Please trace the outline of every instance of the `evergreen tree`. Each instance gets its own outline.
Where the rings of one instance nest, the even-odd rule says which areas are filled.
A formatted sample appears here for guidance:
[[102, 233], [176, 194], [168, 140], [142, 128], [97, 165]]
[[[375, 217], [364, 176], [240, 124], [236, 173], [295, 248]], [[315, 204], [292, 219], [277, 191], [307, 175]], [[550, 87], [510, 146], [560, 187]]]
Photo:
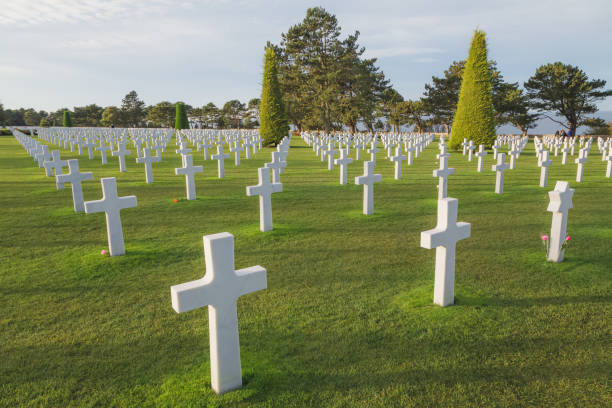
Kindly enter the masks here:
[[264, 145], [277, 145], [287, 134], [289, 127], [285, 107], [283, 102], [278, 79], [278, 68], [276, 56], [274, 50], [268, 46], [265, 52], [265, 59], [262, 88], [262, 94], [260, 102], [260, 135], [264, 140]]
[[551, 63], [539, 67], [536, 72], [524, 85], [532, 107], [549, 119], [570, 129], [575, 136], [577, 127], [585, 124], [586, 114], [592, 114], [598, 111], [597, 103], [612, 95], [612, 89], [605, 89], [606, 81], [602, 79], [589, 79], [586, 73], [578, 67], [559, 62]]
[[177, 102], [176, 104], [175, 129], [189, 129], [189, 124], [185, 107], [184, 103], [180, 102]]
[[120, 118], [123, 120], [123, 125], [127, 127], [137, 127], [141, 125], [146, 115], [145, 110], [145, 105], [144, 101], [140, 100], [137, 95], [136, 91], [131, 91], [122, 99], [121, 114]]
[[496, 118], [492, 100], [491, 74], [487, 58], [487, 51], [485, 35], [484, 31], [476, 30], [474, 35], [463, 75], [457, 107], [451, 131], [450, 147], [454, 149], [458, 148], [465, 138], [473, 141], [475, 145], [483, 144], [487, 147], [491, 147], [496, 137]]
[[71, 116], [69, 111], [67, 110], [66, 109], [63, 113], [63, 117], [62, 122], [63, 127], [71, 127], [73, 126]]

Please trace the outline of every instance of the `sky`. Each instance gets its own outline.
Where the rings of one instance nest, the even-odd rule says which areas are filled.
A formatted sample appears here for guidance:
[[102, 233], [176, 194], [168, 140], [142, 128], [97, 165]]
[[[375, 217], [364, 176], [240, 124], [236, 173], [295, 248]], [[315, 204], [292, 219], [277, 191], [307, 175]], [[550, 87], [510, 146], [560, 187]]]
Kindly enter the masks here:
[[[612, 0], [488, 0], [484, 1], [431, 0], [321, 1], [317, 3], [302, 1], [142, 0], [4, 0], [0, 10], [0, 101], [6, 108], [29, 107], [50, 111], [95, 103], [102, 106], [119, 105], [124, 95], [134, 89], [147, 104], [180, 100], [196, 107], [212, 101], [218, 106], [231, 99], [247, 100], [260, 96], [264, 47], [267, 41], [278, 44], [282, 34], [304, 18], [307, 8], [321, 6], [337, 17], [344, 36], [357, 30], [368, 57], [377, 57], [379, 66], [395, 88], [406, 98], [419, 98], [432, 75], [440, 76], [453, 61], [466, 58], [473, 31], [478, 27], [487, 33], [490, 60], [495, 60], [507, 81], [524, 83], [541, 64], [558, 61], [579, 66], [589, 77], [607, 80], [612, 89], [612, 54], [610, 50]], [[598, 105], [601, 110], [612, 110], [612, 97]]]

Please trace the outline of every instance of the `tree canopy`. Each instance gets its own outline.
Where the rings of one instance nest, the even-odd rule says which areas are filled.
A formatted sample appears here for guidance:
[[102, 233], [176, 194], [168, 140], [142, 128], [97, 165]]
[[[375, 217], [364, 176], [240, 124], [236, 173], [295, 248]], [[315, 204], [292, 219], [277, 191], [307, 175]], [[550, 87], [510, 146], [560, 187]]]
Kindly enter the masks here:
[[363, 121], [370, 129], [373, 124], [376, 105], [388, 83], [383, 74], [375, 65], [376, 59], [362, 59], [365, 49], [357, 44], [359, 35], [358, 31], [341, 40], [341, 30], [336, 17], [320, 7], [308, 8], [304, 21], [291, 27], [287, 32], [282, 34], [280, 46], [273, 46], [279, 62], [279, 80], [287, 111], [289, 121], [299, 129], [323, 129], [327, 131], [340, 128], [343, 124], [354, 130], [358, 122]]
[[472, 140], [477, 145], [483, 144], [487, 147], [491, 147], [496, 136], [496, 127], [495, 112], [493, 105], [491, 72], [488, 60], [485, 33], [477, 29], [474, 34], [467, 60], [465, 64], [457, 106], [451, 132], [450, 147], [456, 149], [464, 139]]
[[282, 97], [280, 87], [278, 80], [278, 66], [275, 52], [273, 48], [269, 47], [265, 49], [265, 57], [261, 99], [259, 104], [260, 116], [260, 134], [263, 139], [265, 145], [276, 145], [286, 136], [289, 129], [285, 106]]
[[[530, 100], [530, 105], [547, 118], [568, 128], [576, 135], [576, 127], [583, 125], [588, 118], [584, 115], [595, 113], [598, 109], [596, 103], [612, 95], [612, 90], [604, 90], [607, 81], [600, 79], [590, 80], [586, 74], [578, 67], [558, 62], [540, 66], [535, 73], [524, 85]], [[558, 118], [564, 118], [565, 122]]]

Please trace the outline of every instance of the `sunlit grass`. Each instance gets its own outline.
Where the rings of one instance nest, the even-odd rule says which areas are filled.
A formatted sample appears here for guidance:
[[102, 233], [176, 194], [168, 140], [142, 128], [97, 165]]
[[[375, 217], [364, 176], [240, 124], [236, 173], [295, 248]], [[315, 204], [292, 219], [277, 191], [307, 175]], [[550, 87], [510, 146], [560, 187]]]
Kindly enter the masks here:
[[[137, 195], [139, 207], [122, 211], [127, 255], [113, 258], [99, 255], [106, 246], [105, 216], [73, 213], [70, 186], [61, 192], [12, 137], [0, 137], [0, 406], [245, 406], [332, 406], [355, 407], [428, 406], [602, 406], [610, 403], [612, 280], [612, 188], [599, 154], [593, 154], [586, 165], [583, 184], [575, 183], [575, 164], [561, 165], [558, 156], [550, 170], [548, 188], [541, 188], [532, 143], [518, 161], [517, 169], [506, 173], [504, 195], [495, 195], [492, 154], [487, 155], [483, 174], [460, 153], [453, 153], [448, 164], [456, 169], [448, 184], [449, 196], [459, 198], [459, 220], [472, 223], [472, 236], [457, 245], [456, 306], [443, 308], [432, 305], [435, 252], [419, 248], [420, 232], [436, 225], [435, 142], [403, 172], [403, 181], [393, 181], [393, 166], [380, 151], [375, 172], [383, 175], [383, 182], [375, 185], [375, 215], [362, 216], [362, 188], [351, 183], [364, 169], [360, 161], [349, 166], [348, 186], [339, 186], [339, 168], [331, 172], [298, 138], [294, 138], [282, 179], [284, 192], [272, 195], [275, 231], [260, 233], [257, 198], [245, 195], [245, 186], [257, 184], [257, 168], [270, 159], [270, 148], [234, 167], [233, 158], [226, 161], [226, 180], [216, 179], [216, 163], [194, 155], [194, 165], [204, 165], [204, 173], [196, 175], [197, 201], [184, 200], [184, 178], [173, 173], [181, 165], [172, 141], [161, 162], [153, 165], [155, 185], [144, 183], [144, 168], [128, 156], [127, 173], [119, 173], [115, 157], [103, 168], [99, 161], [80, 156], [81, 170], [94, 172], [95, 180], [83, 183], [85, 200], [101, 199], [100, 177], [116, 176], [120, 195]], [[260, 264], [267, 269], [269, 289], [241, 297], [238, 308], [244, 389], [218, 397], [210, 389], [207, 308], [179, 315], [171, 309], [169, 286], [204, 276], [202, 235], [225, 231], [236, 235], [236, 268]], [[539, 235], [550, 228], [551, 214], [547, 212], [548, 194], [556, 180], [568, 180], [576, 190], [567, 228], [573, 239], [563, 264], [547, 263]], [[63, 158], [78, 157], [64, 150]]]

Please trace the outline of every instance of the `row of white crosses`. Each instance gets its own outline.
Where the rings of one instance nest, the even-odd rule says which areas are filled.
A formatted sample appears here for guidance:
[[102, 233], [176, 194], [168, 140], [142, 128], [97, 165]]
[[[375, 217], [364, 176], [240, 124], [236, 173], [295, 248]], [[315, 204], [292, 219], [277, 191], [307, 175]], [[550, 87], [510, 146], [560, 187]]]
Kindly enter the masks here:
[[[266, 270], [259, 265], [235, 271], [234, 250], [234, 236], [225, 232], [203, 237], [206, 272], [203, 278], [171, 287], [172, 307], [178, 314], [206, 306], [209, 310], [209, 341], [211, 368], [211, 387], [218, 395], [242, 387], [242, 378], [237, 313], [237, 301], [242, 295], [267, 288]], [[258, 168], [259, 185], [247, 186], [247, 196], [260, 195], [260, 231], [268, 231], [273, 228], [272, 221], [271, 194], [282, 191], [281, 181], [270, 183], [270, 169], [280, 174], [280, 166]], [[273, 162], [286, 158], [291, 138], [286, 138], [281, 143], [277, 152], [273, 152]]]
[[[90, 129], [72, 128], [68, 131], [61, 127], [61, 136], [53, 129], [43, 129], [41, 138], [56, 143], [61, 143], [61, 139], [71, 138], [83, 141], [79, 146], [87, 146], [91, 149], [96, 145], [91, 141], [98, 137], [100, 145], [96, 150], [100, 151], [103, 165], [107, 163], [106, 152], [111, 149], [110, 145], [116, 142], [118, 151], [113, 151], [112, 156], [118, 156], [120, 171], [126, 172], [125, 157], [132, 152], [125, 147], [129, 141], [129, 135], [127, 131], [123, 132], [112, 129], [112, 133], [100, 136], [91, 133]], [[144, 164], [146, 182], [150, 184], [154, 182], [152, 164], [161, 161], [161, 152], [165, 150], [167, 143], [172, 134], [165, 130], [160, 130], [159, 132], [150, 134], [146, 137], [141, 136], [131, 140], [139, 154], [135, 161], [139, 164]], [[176, 151], [182, 156], [183, 170], [176, 174], [186, 174], [186, 188], [188, 199], [195, 199], [195, 188], [192, 165], [186, 165], [186, 154], [192, 151], [182, 143], [183, 131], [177, 131], [177, 144], [181, 144], [180, 149]], [[210, 158], [218, 161], [218, 178], [224, 178], [225, 169], [224, 160], [230, 156], [223, 152], [223, 145], [219, 143], [217, 153]], [[235, 152], [236, 165], [239, 165], [240, 141], [235, 141], [235, 147], [231, 150]], [[250, 134], [249, 146], [253, 145], [254, 150], [257, 142], [261, 143], [261, 139]], [[204, 146], [212, 147], [207, 141]], [[152, 150], [156, 150], [156, 155], [152, 155]], [[110, 140], [110, 144], [106, 145], [106, 140]], [[130, 133], [138, 133], [131, 129]], [[222, 134], [220, 132], [219, 140]], [[192, 134], [193, 138], [197, 136]]]
[[[72, 187], [73, 204], [75, 212], [95, 213], [104, 212], [106, 216], [107, 236], [110, 256], [119, 256], [125, 254], [125, 249], [120, 214], [121, 209], [136, 207], [137, 201], [135, 196], [118, 197], [116, 179], [113, 177], [101, 179], [103, 198], [99, 200], [83, 202], [82, 181], [94, 179], [91, 172], [80, 173], [78, 159], [61, 160], [59, 150], [53, 150], [51, 160], [44, 162], [45, 169], [49, 171], [54, 170], [57, 189], [63, 189], [65, 183], [70, 183]], [[25, 139], [33, 139], [23, 134], [15, 134], [21, 144], [31, 146], [31, 142]], [[61, 168], [67, 165], [69, 169], [69, 173], [63, 174]]]

